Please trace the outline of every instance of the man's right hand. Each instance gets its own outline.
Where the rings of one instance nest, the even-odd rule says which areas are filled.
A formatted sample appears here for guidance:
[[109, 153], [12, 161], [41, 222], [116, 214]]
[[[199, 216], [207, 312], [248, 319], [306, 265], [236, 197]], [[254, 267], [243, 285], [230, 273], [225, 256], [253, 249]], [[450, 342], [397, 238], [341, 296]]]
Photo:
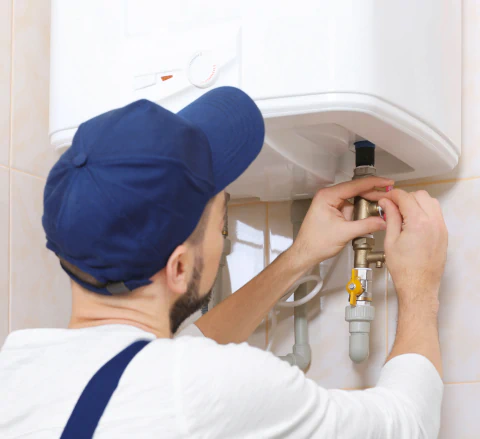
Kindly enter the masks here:
[[386, 262], [396, 288], [398, 300], [398, 321], [395, 342], [387, 361], [404, 354], [421, 354], [431, 362], [442, 377], [442, 365], [437, 324], [438, 314], [438, 293], [446, 259], [448, 235], [439, 203], [424, 191], [410, 193], [400, 190], [395, 190], [386, 194], [379, 204], [385, 210], [387, 217], [387, 229], [385, 243]]
[[400, 306], [418, 306], [424, 304], [428, 306], [432, 306], [435, 311], [438, 307], [438, 292], [445, 264], [448, 239], [448, 234], [439, 202], [424, 191], [410, 193], [396, 189], [384, 195], [384, 199], [380, 200], [379, 205], [386, 211], [387, 229], [385, 243], [386, 262], [395, 285]]

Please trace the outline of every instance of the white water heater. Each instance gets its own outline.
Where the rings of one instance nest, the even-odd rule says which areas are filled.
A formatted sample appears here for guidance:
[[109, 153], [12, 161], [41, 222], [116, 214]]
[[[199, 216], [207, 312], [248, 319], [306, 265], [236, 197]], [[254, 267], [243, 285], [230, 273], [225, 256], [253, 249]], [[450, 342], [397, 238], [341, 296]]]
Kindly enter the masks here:
[[217, 0], [53, 0], [51, 30], [50, 139], [55, 149], [68, 147], [79, 124], [91, 117], [145, 97], [175, 112], [213, 87], [231, 85], [243, 89], [258, 103], [266, 122], [266, 140], [261, 154], [244, 175], [228, 189], [233, 198], [256, 197], [266, 201], [310, 197], [319, 187], [351, 178], [354, 165], [353, 141], [367, 139], [377, 145], [377, 172], [397, 180], [429, 176], [449, 171], [457, 164], [461, 149], [461, 2], [456, 0], [245, 0], [238, 2]]

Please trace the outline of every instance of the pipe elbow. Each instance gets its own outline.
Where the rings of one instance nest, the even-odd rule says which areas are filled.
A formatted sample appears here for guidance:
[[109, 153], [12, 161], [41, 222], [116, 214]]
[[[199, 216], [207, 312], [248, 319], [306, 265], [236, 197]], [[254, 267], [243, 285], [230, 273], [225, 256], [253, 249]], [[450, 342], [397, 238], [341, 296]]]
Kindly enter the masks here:
[[311, 362], [311, 347], [307, 344], [295, 344], [293, 348], [293, 355], [295, 359], [295, 363], [294, 364], [298, 366], [301, 370], [305, 371], [309, 366]]

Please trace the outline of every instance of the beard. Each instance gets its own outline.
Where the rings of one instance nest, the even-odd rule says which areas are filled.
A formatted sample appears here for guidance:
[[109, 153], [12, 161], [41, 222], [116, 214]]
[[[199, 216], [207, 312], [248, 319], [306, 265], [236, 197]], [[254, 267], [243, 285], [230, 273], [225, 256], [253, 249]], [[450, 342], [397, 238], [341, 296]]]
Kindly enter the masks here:
[[199, 288], [203, 266], [203, 259], [199, 257], [196, 257], [195, 262], [195, 266], [193, 271], [192, 278], [187, 288], [187, 292], [182, 295], [174, 304], [170, 312], [170, 321], [171, 333], [174, 335], [180, 326], [187, 318], [210, 302], [212, 291], [210, 290], [205, 296], [200, 297], [199, 292]]

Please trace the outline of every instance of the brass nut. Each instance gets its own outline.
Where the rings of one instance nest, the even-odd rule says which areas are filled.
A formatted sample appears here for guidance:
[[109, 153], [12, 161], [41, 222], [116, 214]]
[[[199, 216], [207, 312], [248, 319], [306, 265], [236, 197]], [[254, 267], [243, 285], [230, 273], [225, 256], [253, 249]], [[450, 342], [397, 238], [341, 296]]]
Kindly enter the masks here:
[[376, 174], [376, 168], [372, 166], [363, 166], [361, 167], [356, 167], [354, 170], [354, 180], [358, 178], [361, 178], [371, 176], [375, 176]]
[[353, 244], [354, 248], [360, 248], [358, 247], [365, 248], [373, 248], [373, 247], [375, 243], [375, 239], [373, 238], [365, 237], [361, 237], [353, 240]]

